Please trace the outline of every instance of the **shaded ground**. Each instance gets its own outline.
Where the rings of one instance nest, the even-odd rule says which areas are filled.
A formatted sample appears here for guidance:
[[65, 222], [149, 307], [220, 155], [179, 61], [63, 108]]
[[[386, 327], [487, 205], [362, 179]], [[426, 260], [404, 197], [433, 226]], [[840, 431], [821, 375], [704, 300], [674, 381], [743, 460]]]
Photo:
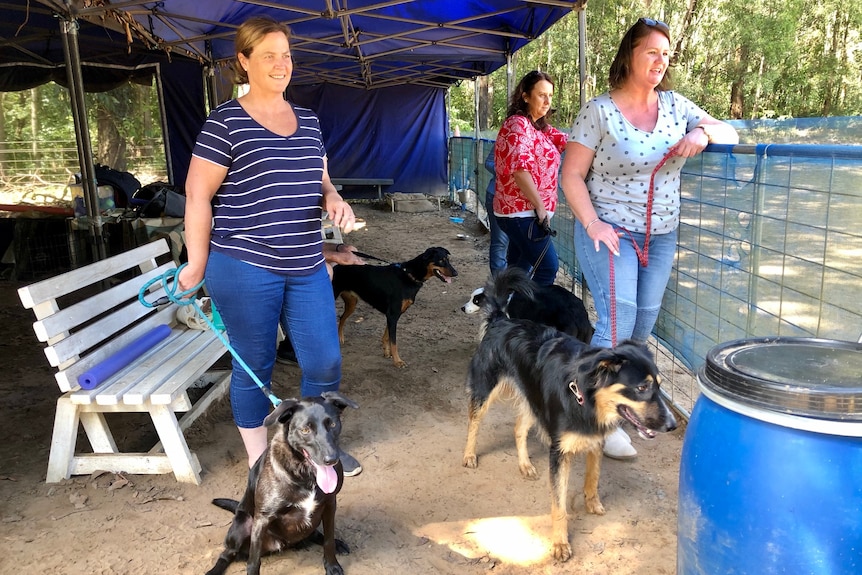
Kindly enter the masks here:
[[[392, 213], [369, 204], [355, 204], [355, 210], [368, 224], [347, 239], [359, 249], [390, 261], [405, 261], [434, 245], [447, 247], [460, 274], [452, 285], [430, 280], [399, 323], [400, 352], [409, 367], [397, 370], [380, 352], [383, 316], [361, 303], [346, 329], [342, 392], [361, 406], [345, 415], [343, 444], [362, 461], [364, 473], [347, 480], [339, 498], [337, 534], [351, 546], [353, 553], [340, 559], [347, 575], [369, 575], [403, 573], [468, 575], [488, 572], [516, 575], [538, 574], [667, 575], [675, 573], [677, 477], [683, 433], [682, 429], [649, 442], [633, 439], [640, 455], [635, 462], [604, 461], [599, 491], [608, 514], [602, 517], [587, 516], [579, 496], [568, 528], [575, 557], [561, 565], [549, 558], [550, 510], [546, 449], [532, 437], [529, 446], [542, 478], [531, 483], [519, 476], [512, 433], [513, 413], [502, 403], [492, 409], [479, 436], [480, 468], [469, 471], [460, 465], [466, 429], [465, 372], [476, 343], [479, 317], [464, 315], [459, 308], [487, 276], [487, 238], [469, 213], [464, 224], [451, 223], [448, 211], [418, 214]], [[56, 486], [44, 484], [54, 407], [59, 392], [31, 327], [31, 314], [19, 305], [13, 282], [0, 281], [0, 321], [7, 332], [0, 342], [5, 371], [0, 414], [0, 540], [6, 552], [0, 555], [0, 574], [202, 574], [214, 564], [231, 517], [209, 503], [212, 497], [240, 497], [246, 476], [244, 453], [226, 403], [217, 404], [190, 430], [189, 441], [204, 466], [202, 486], [178, 485], [171, 476], [122, 476], [76, 477]], [[309, 548], [265, 559], [262, 572], [323, 573], [321, 549]], [[280, 397], [289, 397], [298, 389], [298, 368], [277, 366], [273, 388]], [[131, 420], [117, 442], [135, 444], [152, 435], [146, 419]], [[577, 460], [572, 472], [571, 489], [581, 490], [583, 460]], [[244, 573], [244, 564], [236, 563], [228, 573]]]

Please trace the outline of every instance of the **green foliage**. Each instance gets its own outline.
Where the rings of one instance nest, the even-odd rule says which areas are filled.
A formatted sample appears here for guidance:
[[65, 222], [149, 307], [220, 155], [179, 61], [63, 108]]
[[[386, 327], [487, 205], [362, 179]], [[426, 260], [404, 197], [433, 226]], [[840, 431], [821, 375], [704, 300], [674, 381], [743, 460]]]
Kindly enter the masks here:
[[[678, 49], [671, 63], [675, 88], [718, 118], [763, 118], [862, 115], [862, 3], [837, 0], [806, 2], [799, 0], [761, 0], [755, 3], [737, 0], [589, 0], [586, 11], [586, 43], [585, 99], [607, 91], [607, 72], [623, 33], [640, 16], [652, 17], [670, 24], [673, 48]], [[570, 126], [580, 106], [578, 13], [572, 11], [538, 39], [514, 54], [515, 82], [532, 69], [547, 71], [556, 81], [553, 124], [565, 129]], [[466, 81], [450, 90], [450, 115], [463, 133], [473, 131], [473, 83]], [[489, 75], [493, 97], [491, 125], [498, 128], [505, 115], [506, 71], [504, 67]]]
[[[20, 196], [32, 191], [30, 187], [45, 189], [47, 185], [55, 195], [62, 195], [62, 190], [80, 170], [69, 93], [63, 86], [51, 83], [28, 90], [1, 94], [2, 110], [0, 129], [4, 141], [0, 142], [0, 190]], [[85, 94], [85, 105], [88, 112], [88, 124], [95, 162], [134, 172], [143, 183], [167, 179], [159, 100], [154, 86], [127, 83], [109, 92]]]

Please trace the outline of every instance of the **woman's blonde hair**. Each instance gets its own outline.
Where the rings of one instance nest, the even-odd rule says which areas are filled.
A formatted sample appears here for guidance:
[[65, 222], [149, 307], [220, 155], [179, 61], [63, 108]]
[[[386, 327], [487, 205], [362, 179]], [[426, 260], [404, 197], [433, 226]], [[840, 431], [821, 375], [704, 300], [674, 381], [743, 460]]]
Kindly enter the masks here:
[[245, 21], [238, 27], [235, 38], [235, 57], [232, 63], [235, 84], [245, 84], [249, 81], [247, 73], [239, 62], [239, 53], [249, 59], [254, 49], [266, 35], [275, 32], [282, 32], [289, 42], [291, 36], [289, 27], [268, 16], [255, 16]]

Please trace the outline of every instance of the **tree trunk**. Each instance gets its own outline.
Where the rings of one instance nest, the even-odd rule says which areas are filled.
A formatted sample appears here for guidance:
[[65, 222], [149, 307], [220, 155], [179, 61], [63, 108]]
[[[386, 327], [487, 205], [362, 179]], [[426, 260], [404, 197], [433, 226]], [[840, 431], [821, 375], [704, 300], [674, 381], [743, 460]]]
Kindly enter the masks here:
[[751, 113], [751, 117], [752, 119], [756, 118], [758, 111], [760, 96], [762, 92], [763, 77], [764, 73], [765, 60], [765, 56], [761, 55], [758, 75], [756, 88]]
[[489, 129], [491, 124], [491, 111], [493, 99], [493, 93], [490, 86], [489, 77], [485, 75], [477, 77], [478, 103], [478, 117], [477, 119], [479, 131], [484, 131]]
[[0, 177], [5, 177], [5, 172], [4, 167], [8, 160], [8, 158], [5, 116], [6, 104], [5, 100], [6, 94], [5, 92], [0, 92]]
[[37, 136], [39, 132], [38, 112], [39, 112], [37, 91], [34, 87], [29, 90], [30, 110], [30, 117], [31, 149], [32, 154], [37, 166], [37, 170], [41, 167], [41, 163], [38, 159], [38, 155]]
[[677, 37], [677, 40], [671, 57], [670, 64], [671, 66], [675, 66], [678, 62], [681, 54], [685, 47], [685, 42], [689, 34], [692, 19], [698, 7], [698, 0], [690, 0], [684, 16], [682, 25]]
[[96, 111], [97, 121], [98, 150], [97, 157], [98, 162], [120, 171], [126, 171], [127, 167], [126, 152], [126, 144], [117, 128], [112, 115], [102, 106], [98, 106]]
[[732, 76], [734, 79], [731, 85], [730, 106], [730, 119], [740, 119], [744, 118], [745, 106], [744, 107], [745, 97], [744, 91], [749, 51], [748, 47], [743, 45], [737, 48], [735, 55], [735, 70]]

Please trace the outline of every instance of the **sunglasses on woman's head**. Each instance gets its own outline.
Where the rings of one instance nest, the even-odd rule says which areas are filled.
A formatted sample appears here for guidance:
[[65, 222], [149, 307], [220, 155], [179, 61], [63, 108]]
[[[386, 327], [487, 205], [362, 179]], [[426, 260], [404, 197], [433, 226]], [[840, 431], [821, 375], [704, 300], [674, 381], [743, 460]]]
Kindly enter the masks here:
[[639, 18], [639, 21], [648, 26], [651, 27], [663, 28], [665, 31], [669, 31], [669, 26], [664, 22], [649, 18]]

